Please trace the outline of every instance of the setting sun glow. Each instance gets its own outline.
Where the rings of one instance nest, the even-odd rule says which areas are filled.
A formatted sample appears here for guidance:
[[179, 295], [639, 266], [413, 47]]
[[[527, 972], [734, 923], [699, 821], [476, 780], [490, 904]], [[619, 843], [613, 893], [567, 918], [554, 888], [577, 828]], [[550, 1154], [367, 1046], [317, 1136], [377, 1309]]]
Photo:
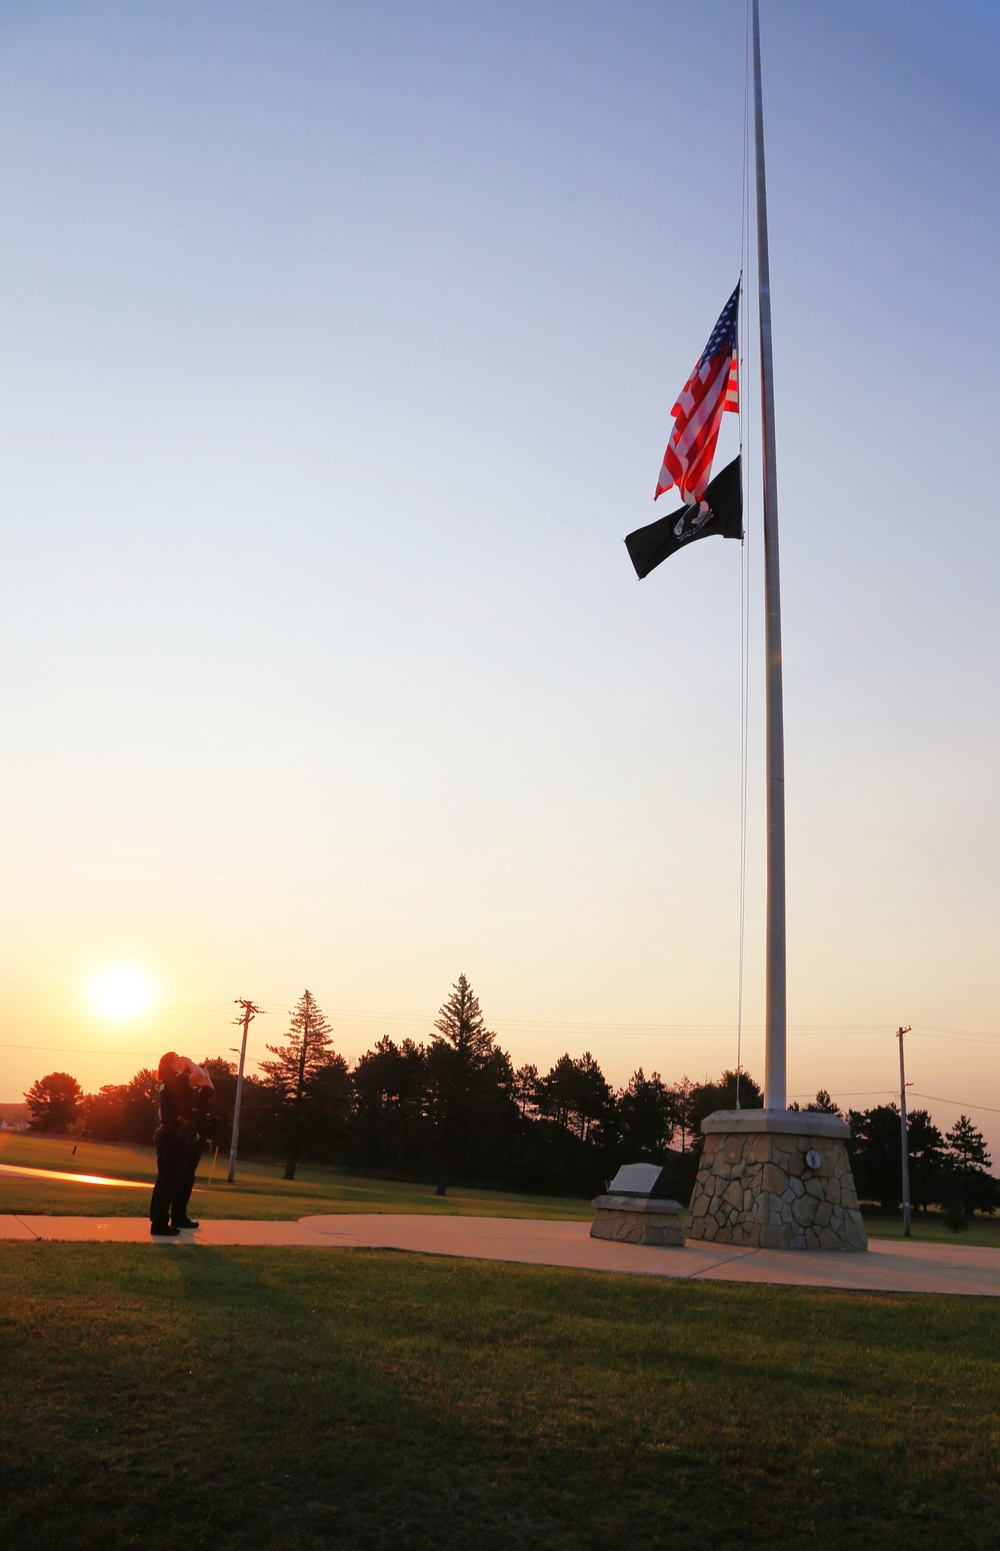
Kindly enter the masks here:
[[104, 969], [96, 975], [90, 985], [90, 999], [93, 1007], [99, 1014], [116, 1021], [122, 1021], [136, 1017], [147, 1011], [154, 1001], [154, 989], [148, 976], [141, 970], [129, 965], [120, 965]]

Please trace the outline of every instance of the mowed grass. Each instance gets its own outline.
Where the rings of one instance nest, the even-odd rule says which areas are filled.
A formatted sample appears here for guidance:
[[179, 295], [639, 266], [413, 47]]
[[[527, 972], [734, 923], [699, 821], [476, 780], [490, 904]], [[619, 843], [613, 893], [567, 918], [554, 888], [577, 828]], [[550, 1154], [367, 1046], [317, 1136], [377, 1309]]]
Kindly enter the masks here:
[[[200, 1167], [191, 1209], [195, 1218], [271, 1219], [284, 1220], [336, 1212], [395, 1212], [589, 1220], [593, 1214], [588, 1200], [572, 1197], [535, 1196], [514, 1192], [451, 1187], [445, 1199], [436, 1196], [432, 1185], [373, 1179], [324, 1168], [299, 1167], [294, 1183], [282, 1180], [283, 1165], [250, 1160], [240, 1161], [234, 1186], [227, 1182], [228, 1157], [219, 1153], [212, 1185], [208, 1184], [213, 1159], [207, 1154]], [[156, 1172], [153, 1148], [0, 1133], [0, 1163], [145, 1181], [152, 1187]], [[149, 1205], [140, 1192], [53, 1180], [29, 1180], [0, 1174], [0, 1213], [142, 1217]], [[914, 1214], [912, 1238], [917, 1241], [1000, 1248], [1000, 1219], [976, 1216], [965, 1231], [954, 1234], [940, 1212]], [[865, 1212], [866, 1227], [870, 1237], [901, 1239], [902, 1217]]]
[[0, 1249], [3, 1405], [0, 1409], [0, 1525], [10, 1546], [254, 1551], [541, 1548], [575, 1551], [746, 1548], [994, 1551], [1000, 1540], [1000, 1304], [987, 1299], [898, 1296], [700, 1284], [357, 1251], [233, 1250], [15, 1243]]
[[[911, 1220], [913, 1242], [946, 1243], [951, 1245], [984, 1247], [1000, 1249], [1000, 1221], [996, 1216], [977, 1215], [967, 1220], [967, 1227], [957, 1233], [946, 1224], [943, 1212], [933, 1209], [926, 1212], [914, 1213]], [[869, 1239], [904, 1240], [902, 1216], [864, 1210], [863, 1214]]]
[[[433, 1185], [378, 1180], [323, 1168], [299, 1167], [295, 1182], [282, 1180], [283, 1165], [250, 1160], [239, 1161], [235, 1185], [227, 1184], [228, 1156], [219, 1153], [212, 1185], [208, 1184], [213, 1159], [207, 1154], [200, 1167], [190, 1209], [194, 1218], [270, 1219], [294, 1220], [304, 1216], [343, 1212], [424, 1212], [528, 1218], [590, 1219], [590, 1202], [577, 1198], [534, 1196], [510, 1192], [450, 1187], [446, 1198], [436, 1197]], [[0, 1133], [0, 1163], [148, 1182], [150, 1191], [157, 1172], [152, 1147], [104, 1144]], [[0, 1213], [141, 1217], [148, 1212], [148, 1199], [141, 1191], [0, 1174]]]

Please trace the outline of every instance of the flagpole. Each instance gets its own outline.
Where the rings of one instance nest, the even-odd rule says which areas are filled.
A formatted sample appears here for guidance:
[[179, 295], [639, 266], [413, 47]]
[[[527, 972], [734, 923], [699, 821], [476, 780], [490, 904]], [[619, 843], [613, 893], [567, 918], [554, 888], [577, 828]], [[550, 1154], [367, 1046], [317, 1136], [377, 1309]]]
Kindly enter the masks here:
[[765, 1109], [786, 1109], [786, 979], [784, 765], [779, 556], [771, 319], [760, 47], [759, 0], [752, 0], [755, 158], [764, 506], [766, 691], [766, 796], [767, 822], [766, 983]]

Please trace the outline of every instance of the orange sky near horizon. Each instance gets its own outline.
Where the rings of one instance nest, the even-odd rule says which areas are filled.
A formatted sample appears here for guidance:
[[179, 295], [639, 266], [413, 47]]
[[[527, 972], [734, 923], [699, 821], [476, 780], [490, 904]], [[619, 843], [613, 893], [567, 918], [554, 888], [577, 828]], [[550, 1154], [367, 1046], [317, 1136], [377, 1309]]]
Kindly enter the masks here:
[[[285, 1033], [289, 1008], [308, 985], [333, 1023], [337, 1049], [354, 1058], [382, 1036], [423, 1038], [460, 971], [516, 1065], [591, 1051], [616, 1087], [637, 1068], [710, 1078], [736, 1063], [741, 803], [741, 547], [697, 542], [638, 584], [621, 540], [673, 506], [651, 501], [675, 400], [740, 272], [745, 6], [586, 0], [537, 6], [180, 4], [157, 13], [116, 0], [80, 7], [6, 7], [0, 17], [0, 133], [8, 150], [0, 224], [5, 280], [0, 449], [4, 471], [3, 694], [0, 1099], [14, 1102], [44, 1072], [67, 1069], [91, 1092], [176, 1048], [198, 1059], [237, 1045], [235, 997], [268, 1009], [252, 1027], [251, 1061]], [[789, 1093], [866, 1107], [898, 1089], [896, 1026], [904, 1023], [914, 1097], [945, 1128], [965, 1109], [1000, 1155], [1000, 625], [994, 455], [1000, 399], [990, 321], [1000, 254], [1000, 7], [768, 1], [763, 34], [781, 540], [787, 797]], [[753, 334], [743, 370], [750, 610], [744, 1062], [762, 1080], [764, 828], [760, 466]], [[149, 977], [149, 1010], [116, 1020], [91, 1004], [93, 977], [123, 964]], [[711, 60], [713, 112], [685, 119], [677, 84], [703, 80]], [[715, 467], [737, 452], [737, 426], [727, 422]]]
[[[241, 1032], [235, 1023], [239, 1009], [223, 999], [198, 1003], [160, 1001], [142, 1017], [111, 1019], [93, 1007], [89, 996], [81, 996], [78, 1010], [65, 1006], [65, 1021], [26, 1016], [6, 1022], [6, 1033], [20, 1036], [28, 1048], [6, 1045], [4, 1068], [9, 1073], [22, 1072], [24, 1087], [46, 1071], [69, 1070], [89, 1092], [108, 1082], [125, 1081], [143, 1066], [154, 1067], [163, 1051], [173, 1047], [198, 1060], [216, 1055], [235, 1061]], [[522, 1012], [494, 1018], [484, 997], [484, 1009], [516, 1066], [532, 1061], [544, 1072], [565, 1050], [577, 1057], [586, 1049], [595, 1054], [613, 1087], [624, 1085], [635, 1068], [659, 1072], [669, 1083], [687, 1075], [703, 1081], [736, 1064], [736, 1031], [724, 1020], [716, 1024], [530, 1018]], [[842, 1108], [864, 1108], [898, 1099], [898, 1045], [891, 1026], [845, 1024], [825, 1026], [792, 1024], [789, 1031], [789, 1098], [807, 1102], [820, 1087], [828, 1087]], [[943, 1131], [963, 1112], [970, 1114], [1000, 1160], [1000, 1105], [985, 1102], [997, 1096], [982, 1091], [983, 1059], [993, 1062], [999, 1039], [985, 1030], [919, 1025], [906, 1035], [907, 1078], [912, 1085], [909, 1106], [929, 1109]], [[436, 1010], [348, 1008], [324, 1000], [309, 982], [333, 1026], [335, 1048], [353, 1061], [385, 1034], [396, 1041], [429, 1039]], [[265, 1014], [251, 1022], [247, 1070], [266, 1057], [266, 1044], [283, 1041], [295, 992], [255, 998]], [[748, 1022], [743, 1033], [743, 1066], [761, 1082], [763, 1078], [763, 1025]], [[0, 1098], [14, 1102], [23, 1094], [8, 1090]]]

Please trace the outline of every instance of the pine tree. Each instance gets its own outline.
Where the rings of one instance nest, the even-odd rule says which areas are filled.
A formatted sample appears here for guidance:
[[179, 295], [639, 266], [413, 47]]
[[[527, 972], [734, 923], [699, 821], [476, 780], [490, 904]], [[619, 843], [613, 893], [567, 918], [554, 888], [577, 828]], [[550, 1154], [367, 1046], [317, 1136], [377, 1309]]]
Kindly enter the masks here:
[[926, 1108], [908, 1111], [907, 1130], [911, 1200], [916, 1208], [926, 1210], [930, 1202], [940, 1199], [944, 1182], [944, 1138]]
[[371, 1050], [358, 1059], [351, 1077], [355, 1094], [353, 1149], [356, 1160], [367, 1166], [386, 1168], [410, 1167], [420, 1155], [424, 1132], [427, 1050], [408, 1038], [398, 1046], [385, 1035]]
[[537, 1066], [533, 1064], [526, 1064], [516, 1071], [514, 1083], [514, 1096], [522, 1122], [530, 1115], [534, 1116], [537, 1111], [539, 1076]]
[[464, 1066], [471, 1066], [485, 1058], [492, 1048], [496, 1035], [486, 1029], [479, 1002], [465, 975], [461, 974], [452, 989], [452, 993], [441, 1008], [434, 1025], [436, 1031], [435, 1042], [448, 1044]]
[[459, 977], [434, 1023], [435, 1032], [429, 1052], [428, 1073], [431, 1089], [429, 1103], [436, 1122], [438, 1165], [437, 1195], [446, 1196], [450, 1172], [457, 1158], [469, 1151], [476, 1107], [476, 1080], [483, 1072], [493, 1053], [495, 1034], [487, 1029], [477, 997], [463, 972]]
[[623, 1161], [639, 1160], [663, 1162], [674, 1131], [671, 1096], [657, 1071], [647, 1078], [640, 1067], [618, 1097], [618, 1114]]
[[821, 1088], [817, 1093], [814, 1100], [806, 1106], [807, 1112], [829, 1114], [844, 1118], [842, 1112], [831, 1096], [827, 1089]]
[[277, 1059], [258, 1063], [266, 1074], [269, 1085], [275, 1089], [290, 1115], [290, 1138], [289, 1155], [284, 1174], [285, 1180], [294, 1180], [301, 1147], [304, 1113], [308, 1091], [332, 1057], [332, 1030], [311, 992], [306, 988], [293, 1010], [288, 1033], [288, 1043], [282, 1046], [266, 1046]]
[[952, 1130], [945, 1134], [950, 1150], [962, 1169], [966, 1173], [973, 1168], [988, 1169], [991, 1161], [983, 1134], [974, 1126], [969, 1118], [963, 1114], [959, 1118]]
[[593, 1129], [607, 1123], [614, 1110], [613, 1095], [598, 1064], [590, 1052], [585, 1052], [577, 1061], [566, 1054], [558, 1060], [539, 1085], [540, 1100], [545, 1113], [563, 1127], [576, 1135], [581, 1143], [587, 1142]]
[[958, 1177], [958, 1188], [965, 1211], [973, 1211], [978, 1206], [992, 1210], [997, 1193], [995, 1181], [992, 1181], [988, 1173], [991, 1161], [984, 1136], [963, 1113], [946, 1136], [950, 1156], [948, 1160], [951, 1168]]
[[693, 1110], [696, 1092], [696, 1085], [686, 1074], [668, 1089], [671, 1105], [671, 1115], [676, 1129], [681, 1131], [681, 1154], [687, 1151], [689, 1135], [694, 1127]]
[[849, 1151], [859, 1198], [878, 1201], [883, 1211], [896, 1211], [902, 1200], [900, 1127], [899, 1107], [893, 1102], [861, 1111], [849, 1110], [848, 1117], [851, 1133]]

